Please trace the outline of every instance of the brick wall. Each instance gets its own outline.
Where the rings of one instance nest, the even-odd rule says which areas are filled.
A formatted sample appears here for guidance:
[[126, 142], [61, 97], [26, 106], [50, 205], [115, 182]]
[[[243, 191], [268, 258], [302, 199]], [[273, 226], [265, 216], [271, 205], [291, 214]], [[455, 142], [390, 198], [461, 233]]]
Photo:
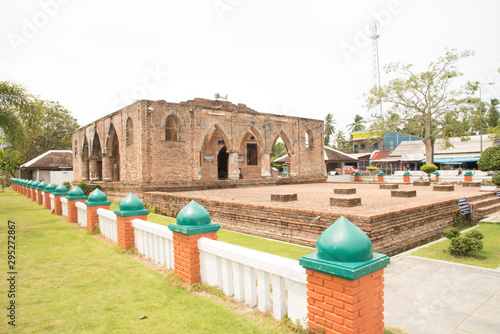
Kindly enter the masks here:
[[[223, 229], [230, 230], [314, 247], [317, 239], [324, 230], [339, 218], [339, 214], [327, 212], [270, 207], [247, 204], [233, 203], [180, 196], [158, 192], [145, 192], [144, 197], [144, 202], [151, 206], [157, 206], [161, 213], [175, 217], [179, 211], [193, 199], [206, 208], [211, 215], [213, 222], [220, 224]], [[370, 216], [350, 215], [343, 215], [363, 230], [369, 236], [372, 241], [375, 252], [393, 255], [409, 249], [411, 245], [417, 244], [441, 235], [442, 230], [452, 226], [452, 217], [459, 211], [455, 199], [438, 203], [392, 212]], [[490, 196], [490, 194], [469, 197], [469, 201]]]

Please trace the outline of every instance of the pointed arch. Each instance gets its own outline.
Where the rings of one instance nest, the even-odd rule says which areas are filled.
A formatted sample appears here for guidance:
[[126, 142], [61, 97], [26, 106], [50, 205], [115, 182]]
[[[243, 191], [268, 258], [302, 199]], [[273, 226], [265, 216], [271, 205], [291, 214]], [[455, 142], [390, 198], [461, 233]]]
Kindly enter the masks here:
[[[205, 136], [202, 146], [200, 160], [200, 175], [202, 180], [214, 180], [227, 178], [227, 173], [229, 169], [228, 165], [228, 155], [232, 153], [233, 146], [226, 134], [227, 133], [221, 125], [216, 123], [210, 127]], [[224, 164], [224, 166], [219, 166], [220, 164]]]
[[204, 140], [202, 150], [206, 149], [208, 144], [212, 138], [216, 131], [219, 131], [226, 147], [228, 152], [229, 151], [233, 150], [233, 146], [231, 141], [229, 139], [226, 134], [227, 132], [224, 128], [223, 126], [218, 123], [214, 123], [210, 128], [205, 137]]
[[104, 180], [111, 180], [116, 181], [120, 179], [120, 151], [118, 135], [115, 128], [113, 124], [111, 123], [108, 129], [106, 141], [106, 151], [105, 164], [103, 164], [103, 172], [104, 176]]
[[181, 141], [183, 136], [183, 129], [185, 129], [185, 121], [182, 115], [179, 111], [175, 110], [167, 110], [162, 117], [160, 124], [160, 128], [164, 129], [163, 138], [166, 141]]
[[272, 149], [278, 138], [281, 137], [286, 147], [289, 154], [295, 153], [293, 151], [293, 147], [288, 137], [284, 131], [280, 131], [279, 133], [274, 136], [274, 138], [271, 142], [270, 152]]

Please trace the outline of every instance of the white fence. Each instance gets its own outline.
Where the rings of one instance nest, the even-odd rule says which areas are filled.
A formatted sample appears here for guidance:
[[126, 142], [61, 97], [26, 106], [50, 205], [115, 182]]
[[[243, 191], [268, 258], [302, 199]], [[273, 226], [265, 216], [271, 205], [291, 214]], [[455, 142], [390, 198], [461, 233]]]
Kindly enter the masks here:
[[200, 254], [200, 262], [202, 283], [206, 283], [210, 285], [216, 285], [222, 289], [225, 294], [252, 307], [256, 306], [263, 312], [271, 310], [274, 317], [280, 321], [287, 314], [292, 321], [299, 320], [303, 323], [307, 316], [307, 282], [305, 270], [298, 261], [226, 243], [205, 238], [201, 238], [198, 243]]
[[68, 205], [67, 198], [65, 197], [60, 197], [62, 208], [62, 215], [66, 217], [68, 217]]
[[51, 211], [53, 211], [55, 209], [54, 196], [52, 193], [48, 196], [50, 197]]
[[132, 224], [134, 230], [135, 246], [138, 252], [147, 258], [149, 258], [158, 264], [163, 265], [170, 269], [174, 268], [173, 249], [173, 238], [172, 233], [167, 226], [164, 226], [150, 222], [138, 219], [133, 219]]
[[117, 218], [115, 213], [109, 210], [104, 209], [102, 208], [97, 209], [97, 213], [99, 221], [99, 229], [102, 234], [109, 239], [117, 243]]
[[77, 212], [77, 221], [79, 225], [83, 227], [87, 227], [87, 205], [86, 205], [82, 202], [76, 202], [75, 204]]
[[45, 194], [42, 190], [41, 194], [42, 198], [42, 203], [45, 207], [45, 195], [44, 197]]

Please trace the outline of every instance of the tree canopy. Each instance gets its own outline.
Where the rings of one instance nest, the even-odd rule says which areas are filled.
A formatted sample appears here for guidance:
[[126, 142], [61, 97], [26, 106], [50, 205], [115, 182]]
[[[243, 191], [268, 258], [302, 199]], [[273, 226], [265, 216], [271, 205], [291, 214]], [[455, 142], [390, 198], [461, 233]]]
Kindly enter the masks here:
[[459, 60], [473, 56], [473, 51], [467, 50], [459, 52], [454, 49], [446, 51], [445, 55], [430, 63], [426, 70], [422, 72], [416, 72], [411, 64], [391, 63], [385, 67], [386, 73], [398, 76], [381, 87], [374, 87], [367, 97], [367, 108], [373, 108], [381, 102], [390, 106], [390, 110], [400, 115], [401, 124], [405, 124], [403, 132], [423, 137], [426, 150], [427, 164], [433, 164], [434, 144], [437, 138], [443, 138], [449, 146], [448, 138], [459, 136], [465, 139], [470, 134], [467, 117], [475, 107], [477, 101], [470, 96], [476, 91], [478, 85], [469, 83], [455, 89], [452, 84], [456, 78], [463, 74], [457, 70]]

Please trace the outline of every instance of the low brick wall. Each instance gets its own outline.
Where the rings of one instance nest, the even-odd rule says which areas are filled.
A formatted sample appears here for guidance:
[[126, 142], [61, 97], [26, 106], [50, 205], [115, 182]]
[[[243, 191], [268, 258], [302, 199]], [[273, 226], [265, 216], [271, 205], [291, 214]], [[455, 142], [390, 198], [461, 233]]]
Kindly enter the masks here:
[[[177, 196], [173, 193], [152, 192], [144, 193], [144, 200], [148, 205], [157, 207], [160, 212], [169, 216], [175, 217], [180, 210], [193, 199], [208, 210], [212, 217], [212, 221], [220, 224], [223, 229], [235, 231], [299, 244], [314, 247], [320, 234], [341, 216], [337, 213], [284, 208], [268, 207], [259, 205], [235, 203], [195, 198], [195, 193], [193, 197]], [[355, 215], [342, 215], [362, 229], [372, 240], [375, 251], [389, 255], [393, 255], [409, 249], [413, 245], [424, 242], [431, 238], [440, 236], [444, 228], [452, 227], [452, 218], [459, 210], [455, 199], [408, 209], [369, 216]], [[469, 197], [469, 200], [491, 196], [490, 194]]]
[[401, 197], [405, 198], [416, 197], [417, 193], [416, 190], [392, 190], [391, 192], [391, 196], [394, 197]]
[[360, 206], [361, 204], [361, 198], [357, 196], [337, 196], [330, 198], [330, 205], [334, 206], [343, 207], [347, 207]]
[[399, 185], [397, 184], [381, 184], [379, 188], [382, 189], [399, 189]]
[[335, 188], [334, 190], [334, 194], [346, 194], [344, 195], [351, 194], [356, 194], [356, 188]]

